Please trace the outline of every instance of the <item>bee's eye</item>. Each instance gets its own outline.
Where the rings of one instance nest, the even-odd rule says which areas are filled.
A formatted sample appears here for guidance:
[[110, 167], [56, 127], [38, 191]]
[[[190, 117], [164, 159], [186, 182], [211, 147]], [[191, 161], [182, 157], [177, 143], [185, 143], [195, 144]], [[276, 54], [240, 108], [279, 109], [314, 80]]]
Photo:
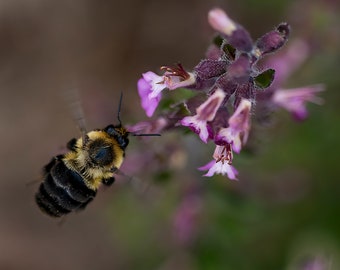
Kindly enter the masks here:
[[111, 146], [103, 144], [97, 141], [92, 143], [89, 148], [90, 158], [92, 163], [99, 166], [105, 166], [111, 164], [113, 160], [114, 156], [114, 154]]
[[128, 140], [127, 136], [121, 136], [117, 138], [117, 141], [121, 148], [125, 149], [129, 142], [129, 138]]
[[110, 126], [107, 126], [104, 130], [109, 134], [113, 136], [117, 135], [119, 134], [116, 129], [113, 125], [108, 125]]
[[116, 140], [121, 148], [124, 150], [128, 144], [129, 142], [128, 138], [129, 132], [124, 128], [120, 126], [116, 126], [110, 125], [103, 130], [106, 132], [111, 136], [116, 139]]

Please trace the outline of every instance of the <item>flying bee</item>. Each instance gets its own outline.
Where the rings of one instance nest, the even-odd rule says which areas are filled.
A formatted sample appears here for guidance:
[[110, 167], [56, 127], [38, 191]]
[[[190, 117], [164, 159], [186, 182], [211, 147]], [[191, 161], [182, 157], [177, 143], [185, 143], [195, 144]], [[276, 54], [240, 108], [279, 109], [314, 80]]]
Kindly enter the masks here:
[[115, 180], [114, 175], [119, 172], [125, 156], [125, 150], [129, 143], [129, 135], [136, 136], [160, 136], [160, 134], [138, 134], [130, 133], [122, 124], [120, 118], [120, 111], [122, 100], [122, 95], [121, 95], [118, 108], [118, 125], [109, 125], [103, 129], [97, 129], [86, 132], [85, 125], [81, 118], [77, 119], [83, 136], [77, 139], [73, 138], [66, 144], [69, 151], [65, 154], [56, 156], [43, 168], [43, 179], [35, 196], [35, 200], [39, 208], [46, 214], [52, 217], [61, 217], [73, 211], [82, 210], [93, 200], [96, 195], [98, 188], [102, 185], [110, 186]]

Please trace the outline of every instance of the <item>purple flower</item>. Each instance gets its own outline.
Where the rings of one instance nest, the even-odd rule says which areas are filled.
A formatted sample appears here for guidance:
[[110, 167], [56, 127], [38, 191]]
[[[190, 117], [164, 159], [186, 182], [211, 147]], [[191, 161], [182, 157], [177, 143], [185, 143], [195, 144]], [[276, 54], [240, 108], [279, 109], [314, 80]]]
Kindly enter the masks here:
[[142, 107], [145, 111], [148, 117], [151, 117], [156, 109], [161, 99], [161, 93], [166, 87], [170, 90], [191, 85], [195, 83], [196, 79], [194, 73], [186, 72], [182, 66], [179, 63], [177, 67], [169, 67], [165, 66], [160, 69], [165, 70], [164, 76], [160, 76], [150, 71], [142, 74], [142, 78], [138, 80], [137, 86], [139, 95], [141, 99], [141, 103]]
[[195, 133], [199, 134], [199, 136], [203, 142], [207, 143], [209, 137], [211, 137], [212, 133], [211, 127], [206, 123], [213, 120], [215, 116], [217, 111], [222, 103], [226, 95], [223, 90], [217, 89], [207, 100], [196, 109], [196, 115], [190, 116], [185, 117], [180, 121], [181, 125], [190, 127]]
[[214, 140], [217, 145], [223, 145], [230, 144], [234, 152], [239, 153], [243, 144], [244, 145], [248, 138], [250, 127], [250, 118], [251, 102], [246, 99], [242, 99], [236, 110], [233, 114], [228, 121], [229, 126], [226, 128], [221, 128], [216, 135]]
[[199, 168], [198, 169], [202, 171], [207, 170], [209, 171], [204, 175], [202, 176], [210, 177], [214, 175], [215, 174], [220, 174], [224, 175], [227, 174], [228, 178], [232, 180], [237, 180], [238, 171], [231, 165], [232, 161], [232, 151], [230, 147], [230, 145], [224, 146], [219, 146], [217, 145], [215, 149], [214, 156], [213, 154], [214, 159], [207, 164]]
[[322, 104], [323, 100], [319, 97], [316, 96], [316, 92], [317, 93], [324, 90], [323, 86], [319, 85], [313, 85], [315, 86], [310, 86], [298, 88], [290, 89], [279, 89], [275, 91], [272, 97], [272, 102], [277, 105], [287, 110], [298, 120], [303, 120], [307, 118], [308, 114], [305, 103], [308, 101], [317, 104]]

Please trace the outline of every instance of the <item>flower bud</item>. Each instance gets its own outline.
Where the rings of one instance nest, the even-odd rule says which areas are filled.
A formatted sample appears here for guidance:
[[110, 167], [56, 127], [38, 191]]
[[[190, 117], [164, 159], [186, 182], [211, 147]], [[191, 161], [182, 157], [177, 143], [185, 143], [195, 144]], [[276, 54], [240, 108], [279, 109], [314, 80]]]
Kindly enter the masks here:
[[226, 72], [226, 70], [227, 62], [222, 60], [218, 60], [204, 59], [206, 60], [201, 60], [200, 62], [194, 69], [196, 73], [198, 78], [205, 80], [219, 76]]
[[216, 8], [211, 10], [208, 14], [208, 20], [213, 29], [219, 32], [228, 36], [229, 36], [236, 30], [237, 26], [227, 15], [222, 9]]
[[229, 74], [224, 74], [217, 79], [215, 85], [216, 87], [222, 89], [226, 94], [226, 100], [229, 99], [230, 96], [233, 95], [237, 88], [238, 84], [232, 79], [227, 75]]
[[290, 28], [288, 24], [286, 23], [281, 23], [276, 29], [267, 33], [257, 40], [256, 44], [258, 56], [274, 52], [280, 48], [285, 44], [288, 39]]
[[221, 128], [225, 128], [228, 127], [228, 120], [230, 116], [229, 112], [227, 108], [223, 106], [224, 107], [220, 107], [217, 112], [214, 119], [211, 123], [211, 126], [214, 134], [218, 134], [217, 133]]
[[236, 91], [234, 101], [234, 108], [236, 109], [239, 105], [242, 99], [245, 99], [250, 101], [253, 103], [255, 103], [256, 95], [256, 90], [254, 86], [254, 84], [252, 80], [247, 81], [249, 82], [239, 85]]
[[206, 58], [213, 60], [219, 60], [222, 56], [223, 54], [221, 50], [217, 45], [213, 44], [211, 44], [208, 48], [205, 54]]
[[227, 72], [229, 78], [238, 83], [243, 83], [249, 80], [250, 70], [250, 64], [249, 59], [247, 55], [243, 54], [236, 60], [231, 64], [229, 66]]
[[249, 33], [241, 26], [232, 21], [222, 9], [217, 8], [210, 11], [208, 15], [208, 20], [212, 28], [224, 35], [230, 45], [231, 45], [236, 49], [240, 51], [246, 52], [250, 52], [253, 47], [253, 43]]
[[239, 26], [238, 26], [237, 30], [233, 31], [232, 35], [229, 37], [227, 39], [230, 44], [231, 45], [236, 49], [243, 52], [248, 52], [252, 51], [253, 47], [253, 42], [250, 36], [250, 35], [243, 27]]

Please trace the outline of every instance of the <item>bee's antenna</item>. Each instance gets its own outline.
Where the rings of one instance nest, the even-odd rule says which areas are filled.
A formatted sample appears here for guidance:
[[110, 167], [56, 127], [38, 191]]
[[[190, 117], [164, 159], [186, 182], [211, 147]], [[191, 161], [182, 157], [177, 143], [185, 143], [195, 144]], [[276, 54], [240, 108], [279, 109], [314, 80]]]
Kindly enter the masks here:
[[117, 118], [120, 126], [122, 126], [122, 124], [120, 116], [122, 101], [123, 96], [123, 92], [121, 92], [119, 103], [118, 107]]
[[132, 136], [160, 136], [162, 135], [157, 133], [143, 134], [139, 134], [131, 133]]
[[[122, 124], [120, 116], [121, 108], [122, 104], [123, 92], [121, 92], [118, 108], [117, 117], [118, 121], [120, 126], [122, 126]], [[162, 136], [159, 134], [143, 134], [129, 133], [133, 136]]]

